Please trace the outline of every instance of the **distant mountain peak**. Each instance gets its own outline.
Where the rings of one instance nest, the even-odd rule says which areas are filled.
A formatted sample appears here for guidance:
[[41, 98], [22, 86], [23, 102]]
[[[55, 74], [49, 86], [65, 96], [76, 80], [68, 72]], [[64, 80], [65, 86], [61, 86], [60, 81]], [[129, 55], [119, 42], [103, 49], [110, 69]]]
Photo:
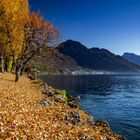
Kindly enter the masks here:
[[76, 42], [80, 43], [79, 42], [71, 39], [69, 39], [64, 42], [66, 43], [67, 42], [71, 43], [69, 42], [73, 42], [78, 43]]
[[80, 42], [72, 40], [71, 41], [70, 39], [66, 41], [59, 44], [57, 48], [63, 48], [65, 45], [65, 48], [71, 49], [75, 50], [74, 49], [78, 51], [78, 50], [85, 49], [83, 50], [87, 49], [87, 47], [80, 43]]
[[121, 56], [131, 62], [135, 63], [136, 64], [140, 65], [140, 55], [137, 55], [133, 53], [126, 52]]

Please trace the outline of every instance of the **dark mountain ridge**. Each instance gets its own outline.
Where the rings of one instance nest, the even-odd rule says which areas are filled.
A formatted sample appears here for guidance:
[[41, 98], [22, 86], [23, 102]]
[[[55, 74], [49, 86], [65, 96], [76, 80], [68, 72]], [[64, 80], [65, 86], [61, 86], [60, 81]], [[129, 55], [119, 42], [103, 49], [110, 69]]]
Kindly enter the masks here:
[[134, 64], [140, 65], [140, 55], [137, 55], [133, 53], [127, 53], [129, 52], [125, 53], [121, 56], [131, 62], [136, 63]]
[[91, 69], [99, 71], [103, 71], [118, 72], [139, 72], [140, 70], [140, 66], [139, 66], [135, 64], [130, 62], [122, 57], [118, 55], [116, 55], [107, 50], [108, 49], [92, 48], [88, 49], [88, 48], [79, 42], [71, 40], [68, 40], [58, 45], [57, 50], [64, 55], [68, 56], [72, 58], [76, 61], [78, 65], [84, 68]]

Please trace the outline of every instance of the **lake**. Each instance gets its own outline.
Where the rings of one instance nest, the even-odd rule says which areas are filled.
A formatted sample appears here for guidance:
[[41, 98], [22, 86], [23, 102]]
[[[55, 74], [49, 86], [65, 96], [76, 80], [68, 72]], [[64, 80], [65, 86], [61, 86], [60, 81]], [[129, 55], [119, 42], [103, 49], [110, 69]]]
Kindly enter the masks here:
[[110, 75], [96, 75], [74, 76], [49, 76], [44, 75], [40, 76], [40, 78], [51, 86], [56, 88], [63, 89], [67, 90], [72, 97], [81, 96], [81, 99], [76, 101], [81, 105], [81, 106], [97, 120], [107, 120], [110, 124], [111, 129], [116, 133], [120, 134], [127, 138], [129, 140], [140, 140], [140, 76], [136, 76]]

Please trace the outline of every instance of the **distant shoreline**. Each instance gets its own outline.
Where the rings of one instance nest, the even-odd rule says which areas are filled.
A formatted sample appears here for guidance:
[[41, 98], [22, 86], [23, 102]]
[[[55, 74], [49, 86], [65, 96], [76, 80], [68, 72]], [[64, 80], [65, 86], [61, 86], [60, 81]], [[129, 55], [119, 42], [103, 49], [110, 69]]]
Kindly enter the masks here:
[[41, 72], [37, 75], [51, 75], [49, 76], [53, 75], [52, 76], [56, 75], [57, 77], [57, 75], [68, 76], [83, 76], [81, 75], [85, 76], [83, 75], [89, 76], [87, 75], [91, 76], [90, 75], [92, 76], [97, 75], [101, 76], [99, 75], [105, 75], [108, 76], [106, 75], [110, 76], [112, 75], [113, 76], [140, 76], [140, 72], [135, 73], [131, 73], [127, 72], [129, 73], [123, 72], [94, 72], [96, 73], [87, 72], [83, 73], [85, 72], [79, 73], [81, 72], [77, 73], [72, 73], [74, 72], [70, 73], [51, 73], [45, 72]]

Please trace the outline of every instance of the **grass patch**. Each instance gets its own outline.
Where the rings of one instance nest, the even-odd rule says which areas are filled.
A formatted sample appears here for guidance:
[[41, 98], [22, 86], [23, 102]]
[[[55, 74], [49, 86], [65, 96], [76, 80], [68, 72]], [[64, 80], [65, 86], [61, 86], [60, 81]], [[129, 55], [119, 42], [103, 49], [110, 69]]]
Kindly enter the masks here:
[[68, 99], [68, 92], [67, 94], [66, 90], [59, 90], [59, 94], [63, 96], [64, 100], [67, 101]]

